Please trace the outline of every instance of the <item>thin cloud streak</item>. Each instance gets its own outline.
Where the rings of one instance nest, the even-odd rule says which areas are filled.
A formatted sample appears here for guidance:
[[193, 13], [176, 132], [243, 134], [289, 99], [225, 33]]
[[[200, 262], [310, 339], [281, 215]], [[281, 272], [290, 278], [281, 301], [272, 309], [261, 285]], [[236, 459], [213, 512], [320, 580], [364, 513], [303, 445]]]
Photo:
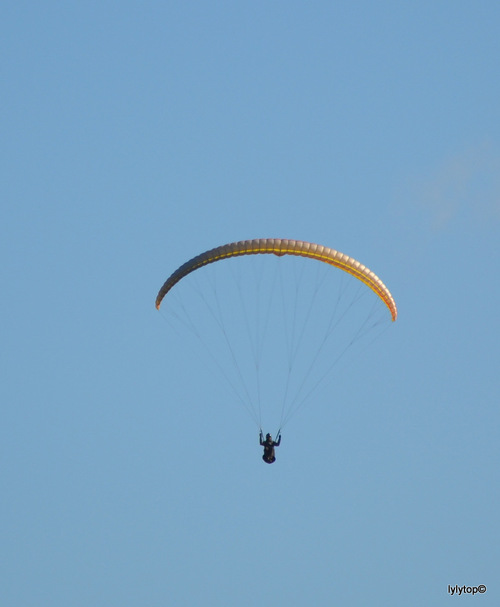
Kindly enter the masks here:
[[413, 210], [423, 212], [433, 232], [445, 229], [454, 221], [467, 216], [475, 222], [488, 223], [500, 221], [500, 155], [490, 144], [482, 144], [446, 159], [427, 176], [413, 178], [407, 182], [400, 192], [400, 200], [407, 199]]

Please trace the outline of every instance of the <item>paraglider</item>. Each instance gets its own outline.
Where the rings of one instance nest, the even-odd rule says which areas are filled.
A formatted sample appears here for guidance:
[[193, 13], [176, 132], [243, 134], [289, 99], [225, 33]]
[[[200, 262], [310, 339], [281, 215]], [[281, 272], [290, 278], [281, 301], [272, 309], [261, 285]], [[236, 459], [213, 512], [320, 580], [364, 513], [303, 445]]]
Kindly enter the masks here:
[[[203, 358], [213, 363], [258, 427], [262, 428], [262, 415], [273, 403], [280, 414], [276, 442], [269, 433], [264, 441], [260, 431], [260, 444], [264, 449], [263, 462], [275, 463], [275, 447], [280, 446], [282, 429], [318, 388], [324, 386], [334, 367], [354, 343], [360, 342], [376, 327], [397, 319], [397, 306], [390, 291], [377, 275], [357, 260], [331, 248], [303, 241], [284, 239], [255, 239], [235, 242], [211, 249], [194, 257], [183, 264], [168, 277], [159, 291], [155, 303], [158, 310], [165, 299], [169, 300], [167, 322], [178, 322], [184, 335], [190, 333], [197, 341], [196, 349], [203, 353]], [[229, 264], [227, 270], [216, 273], [220, 261], [246, 257], [248, 263], [261, 256], [275, 257], [276, 264], [245, 263]], [[184, 290], [176, 287], [174, 296], [168, 295], [178, 283], [185, 284], [185, 279], [191, 275]], [[214, 269], [213, 273], [203, 271], [199, 280], [197, 271], [208, 266]], [[264, 276], [265, 271], [275, 265], [270, 274]], [[328, 266], [342, 271], [332, 273]], [[296, 267], [301, 257], [304, 266]], [[308, 260], [323, 262], [316, 265]], [[281, 261], [285, 256], [290, 262]], [[366, 297], [371, 292], [375, 297]]]
[[275, 452], [275, 447], [280, 446], [281, 440], [281, 435], [279, 434], [275, 443], [273, 440], [271, 434], [267, 433], [265, 442], [263, 439], [263, 434], [261, 429], [259, 439], [260, 445], [264, 447], [264, 452], [262, 458], [265, 463], [271, 464], [276, 461]]

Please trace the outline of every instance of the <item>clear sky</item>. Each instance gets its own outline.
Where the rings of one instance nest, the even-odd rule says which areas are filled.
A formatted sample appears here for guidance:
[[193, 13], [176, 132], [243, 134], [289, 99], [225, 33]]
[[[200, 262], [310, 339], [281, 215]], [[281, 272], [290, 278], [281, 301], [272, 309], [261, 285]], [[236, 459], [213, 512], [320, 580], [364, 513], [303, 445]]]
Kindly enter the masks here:
[[[438, 606], [471, 599], [479, 605], [500, 605], [499, 393], [500, 131], [500, 5], [497, 1], [223, 2], [18, 2], [0, 8], [1, 113], [0, 158], [1, 335], [0, 536], [0, 604], [10, 607], [255, 606]], [[399, 318], [287, 424], [274, 466], [262, 463], [256, 425], [235, 401], [225, 381], [183, 347], [183, 338], [153, 306], [157, 291], [171, 271], [196, 254], [227, 242], [264, 236], [315, 241], [354, 256], [375, 271], [390, 288], [398, 304]], [[486, 593], [473, 597], [451, 597], [448, 586], [487, 586]]]

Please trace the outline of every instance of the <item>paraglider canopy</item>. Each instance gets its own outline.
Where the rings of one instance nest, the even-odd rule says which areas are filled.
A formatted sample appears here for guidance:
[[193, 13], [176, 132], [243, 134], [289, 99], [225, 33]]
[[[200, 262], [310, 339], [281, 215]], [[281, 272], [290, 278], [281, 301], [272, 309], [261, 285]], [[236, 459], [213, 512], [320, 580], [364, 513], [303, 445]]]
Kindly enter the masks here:
[[256, 254], [293, 255], [315, 259], [335, 266], [354, 276], [366, 284], [379, 296], [389, 309], [393, 322], [397, 317], [397, 307], [391, 294], [382, 281], [368, 268], [356, 260], [333, 249], [319, 245], [302, 241], [283, 239], [253, 239], [228, 244], [210, 250], [195, 257], [177, 269], [167, 280], [159, 291], [156, 301], [156, 308], [159, 309], [163, 298], [174, 285], [188, 274], [208, 264], [231, 257]]

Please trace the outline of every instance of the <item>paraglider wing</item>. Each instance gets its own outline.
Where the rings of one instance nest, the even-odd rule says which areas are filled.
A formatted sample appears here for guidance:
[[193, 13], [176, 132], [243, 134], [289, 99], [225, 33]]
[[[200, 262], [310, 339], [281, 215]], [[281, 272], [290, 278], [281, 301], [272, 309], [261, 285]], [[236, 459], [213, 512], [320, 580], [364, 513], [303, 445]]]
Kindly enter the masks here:
[[354, 259], [336, 250], [320, 245], [302, 241], [283, 239], [253, 239], [227, 244], [210, 250], [195, 257], [181, 266], [169, 277], [160, 290], [156, 299], [156, 308], [159, 309], [163, 299], [170, 289], [184, 277], [197, 269], [220, 260], [238, 256], [255, 254], [294, 255], [318, 260], [332, 265], [352, 275], [364, 283], [377, 294], [389, 309], [393, 322], [397, 317], [397, 309], [394, 299], [385, 284], [368, 268]]

